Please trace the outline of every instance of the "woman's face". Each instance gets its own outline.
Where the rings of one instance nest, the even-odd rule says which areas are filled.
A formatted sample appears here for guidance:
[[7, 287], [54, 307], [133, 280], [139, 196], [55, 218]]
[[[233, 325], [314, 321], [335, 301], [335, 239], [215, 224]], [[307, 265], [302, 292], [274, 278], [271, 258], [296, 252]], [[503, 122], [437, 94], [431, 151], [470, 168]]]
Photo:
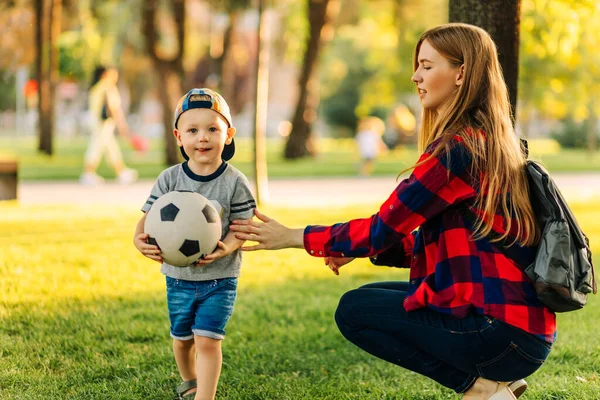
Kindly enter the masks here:
[[416, 83], [423, 108], [437, 110], [447, 102], [451, 97], [453, 93], [462, 83], [462, 68], [453, 66], [448, 60], [432, 47], [430, 43], [425, 39], [421, 44], [418, 55], [418, 67], [410, 80]]

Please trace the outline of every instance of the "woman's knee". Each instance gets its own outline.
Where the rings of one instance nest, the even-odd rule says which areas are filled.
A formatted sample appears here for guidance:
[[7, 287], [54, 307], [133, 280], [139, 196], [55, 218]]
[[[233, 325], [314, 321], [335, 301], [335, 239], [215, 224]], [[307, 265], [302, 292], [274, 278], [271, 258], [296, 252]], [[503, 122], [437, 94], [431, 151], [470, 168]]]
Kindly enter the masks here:
[[348, 331], [352, 324], [351, 319], [352, 315], [355, 314], [353, 311], [355, 307], [358, 296], [358, 290], [356, 289], [345, 293], [340, 299], [338, 306], [335, 313], [335, 320], [338, 327], [343, 334]]

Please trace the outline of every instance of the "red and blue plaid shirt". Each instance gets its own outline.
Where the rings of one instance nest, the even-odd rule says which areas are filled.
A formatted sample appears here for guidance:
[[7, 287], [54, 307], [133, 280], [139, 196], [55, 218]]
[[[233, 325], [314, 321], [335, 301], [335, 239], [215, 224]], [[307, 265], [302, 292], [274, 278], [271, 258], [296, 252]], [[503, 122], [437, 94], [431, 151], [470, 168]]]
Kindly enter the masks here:
[[[449, 151], [443, 150], [434, 157], [429, 157], [440, 143], [440, 138], [431, 144], [420, 158], [419, 163], [426, 161], [415, 168], [410, 176], [401, 182], [376, 214], [371, 217], [328, 226], [307, 226], [304, 233], [304, 247], [310, 255], [322, 257], [376, 257], [374, 264], [410, 268], [409, 290], [403, 306], [408, 311], [427, 308], [461, 318], [471, 313], [484, 314], [512, 325], [551, 343], [556, 338], [556, 316], [538, 300], [534, 287], [521, 266], [505, 255], [487, 238], [473, 239], [473, 227], [462, 211], [469, 206], [477, 215], [482, 210], [475, 210], [473, 204], [479, 190], [479, 180], [471, 176], [472, 157], [459, 135], [452, 137]], [[494, 231], [503, 234], [504, 218], [497, 212], [493, 226]], [[524, 259], [534, 260], [535, 248], [520, 247]]]

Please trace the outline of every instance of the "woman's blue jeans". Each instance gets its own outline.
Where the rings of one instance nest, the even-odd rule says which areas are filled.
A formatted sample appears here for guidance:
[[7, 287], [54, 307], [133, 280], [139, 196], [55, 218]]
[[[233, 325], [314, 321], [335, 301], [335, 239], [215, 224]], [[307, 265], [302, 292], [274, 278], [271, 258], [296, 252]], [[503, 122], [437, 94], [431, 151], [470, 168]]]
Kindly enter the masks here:
[[473, 315], [460, 319], [428, 309], [406, 312], [402, 306], [408, 290], [408, 282], [380, 282], [366, 285], [346, 293], [341, 299], [335, 315], [336, 322], [343, 336], [362, 349], [377, 357], [428, 377], [460, 394], [467, 391], [478, 377], [508, 382], [526, 377], [534, 372], [544, 363], [551, 349], [551, 344], [519, 329], [495, 319], [482, 315]]

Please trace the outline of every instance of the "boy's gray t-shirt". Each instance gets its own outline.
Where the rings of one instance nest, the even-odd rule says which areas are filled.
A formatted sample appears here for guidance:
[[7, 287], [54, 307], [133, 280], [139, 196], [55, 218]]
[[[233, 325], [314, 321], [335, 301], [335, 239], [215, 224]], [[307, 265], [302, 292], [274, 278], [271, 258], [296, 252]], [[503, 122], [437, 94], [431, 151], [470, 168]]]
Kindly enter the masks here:
[[[253, 217], [256, 205], [246, 177], [237, 169], [225, 162], [212, 174], [208, 176], [202, 176], [194, 174], [185, 162], [164, 170], [159, 176], [146, 202], [142, 208], [142, 212], [148, 212], [155, 200], [164, 194], [174, 191], [191, 191], [199, 193], [208, 199], [214, 205], [221, 216], [222, 230], [221, 240], [228, 234], [230, 221], [237, 219], [248, 219]], [[231, 254], [215, 261], [205, 266], [176, 267], [163, 262], [161, 269], [162, 273], [172, 278], [193, 281], [201, 281], [240, 276], [242, 252], [238, 249]]]

